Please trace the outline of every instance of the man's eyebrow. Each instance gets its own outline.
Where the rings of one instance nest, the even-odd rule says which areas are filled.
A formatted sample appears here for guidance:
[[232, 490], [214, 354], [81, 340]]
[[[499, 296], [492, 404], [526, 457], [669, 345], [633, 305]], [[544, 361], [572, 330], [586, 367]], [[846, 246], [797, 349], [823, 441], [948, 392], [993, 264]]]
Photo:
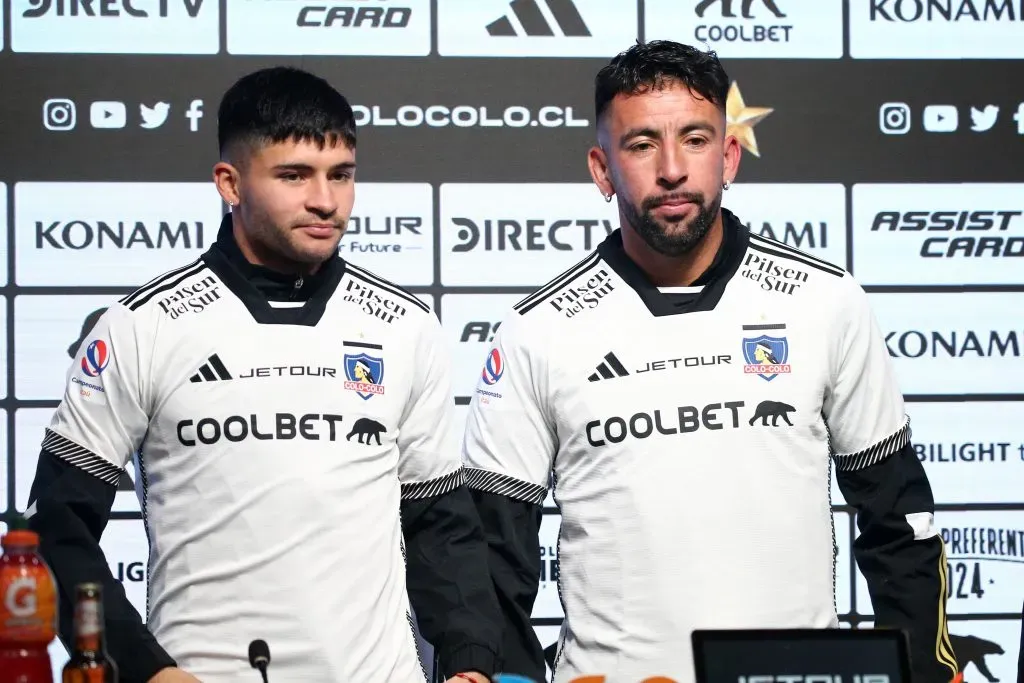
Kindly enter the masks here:
[[[647, 127], [639, 127], [630, 129], [624, 132], [620, 138], [620, 144], [624, 144], [629, 140], [636, 137], [648, 137], [654, 139], [660, 139], [661, 135], [657, 130]], [[699, 121], [685, 125], [677, 131], [681, 137], [697, 131], [704, 131], [713, 134], [717, 132], [716, 128], [711, 122], [703, 121]]]
[[[273, 170], [280, 171], [310, 172], [314, 170], [314, 167], [308, 164], [300, 163], [284, 163], [273, 166]], [[348, 170], [353, 170], [356, 166], [355, 162], [343, 162], [332, 166], [331, 171]]]

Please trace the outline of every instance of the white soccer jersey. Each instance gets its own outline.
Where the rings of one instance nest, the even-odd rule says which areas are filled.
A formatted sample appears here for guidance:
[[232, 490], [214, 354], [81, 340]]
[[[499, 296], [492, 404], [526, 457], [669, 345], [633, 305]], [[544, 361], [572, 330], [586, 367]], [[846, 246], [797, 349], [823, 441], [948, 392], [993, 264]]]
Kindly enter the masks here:
[[908, 443], [909, 426], [888, 354], [861, 287], [843, 270], [781, 244], [751, 235], [727, 211], [724, 246], [705, 283], [676, 291], [658, 290], [623, 252], [620, 233], [615, 233], [588, 258], [515, 306], [500, 327], [471, 404], [463, 452], [470, 487], [536, 503], [543, 501], [550, 486], [561, 513], [559, 590], [565, 613], [554, 679], [558, 683], [589, 673], [628, 683], [663, 674], [685, 683], [693, 680], [690, 633], [697, 628], [837, 627], [834, 599], [835, 548], [830, 505], [830, 454], [840, 468], [857, 469], [881, 460]]
[[150, 544], [148, 627], [180, 666], [206, 683], [234, 683], [258, 676], [247, 663], [247, 646], [254, 637], [268, 641], [272, 652], [271, 679], [282, 681], [424, 682], [409, 613], [399, 513], [400, 499], [439, 495], [463, 482], [457, 437], [453, 439], [449, 360], [438, 320], [421, 301], [366, 271], [339, 260], [324, 268], [322, 284], [304, 305], [280, 308], [270, 305], [227, 259], [213, 250], [197, 262], [163, 275], [110, 307], [81, 346], [69, 374], [65, 397], [49, 428], [43, 447], [113, 484], [135, 449], [144, 489], [141, 502]]

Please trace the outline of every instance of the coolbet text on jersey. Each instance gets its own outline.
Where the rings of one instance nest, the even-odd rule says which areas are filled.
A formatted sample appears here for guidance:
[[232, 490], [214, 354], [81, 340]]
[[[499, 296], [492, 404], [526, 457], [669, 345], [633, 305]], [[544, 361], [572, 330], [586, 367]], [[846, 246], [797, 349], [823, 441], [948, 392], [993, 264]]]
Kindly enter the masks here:
[[[834, 588], [836, 551], [830, 505], [830, 473], [858, 473], [895, 456], [910, 440], [909, 422], [889, 357], [863, 291], [846, 271], [779, 243], [752, 235], [731, 212], [723, 210], [724, 242], [714, 263], [693, 287], [658, 289], [626, 255], [618, 230], [583, 261], [516, 305], [500, 326], [472, 399], [463, 451], [469, 485], [476, 490], [540, 506], [550, 491], [561, 513], [558, 589], [565, 613], [553, 669], [555, 683], [566, 683], [580, 675], [606, 675], [609, 681], [633, 683], [658, 675], [692, 683], [691, 631], [712, 628], [838, 627]], [[931, 629], [924, 654], [941, 661], [947, 682], [952, 675], [939, 580], [927, 590], [921, 625]], [[911, 544], [938, 541], [931, 523], [930, 491], [898, 518]], [[936, 577], [946, 569], [937, 546], [927, 564]], [[896, 587], [901, 570], [895, 561], [883, 570]], [[495, 581], [514, 581], [509, 570]], [[878, 566], [864, 570], [873, 580]]]
[[[245, 657], [252, 638], [266, 639], [273, 649], [271, 680], [423, 682], [407, 597], [400, 501], [444, 494], [463, 482], [457, 440], [452, 438], [449, 363], [438, 320], [421, 301], [374, 275], [340, 259], [329, 260], [314, 277], [320, 281], [311, 298], [296, 305], [265, 300], [220, 249], [214, 247], [195, 262], [161, 276], [109, 307], [82, 346], [69, 373], [66, 394], [48, 430], [43, 447], [108, 482], [116, 482], [126, 461], [137, 451], [146, 530], [150, 541], [148, 628], [180, 667], [207, 683], [233, 683], [258, 677]], [[230, 245], [230, 215], [217, 242]]]

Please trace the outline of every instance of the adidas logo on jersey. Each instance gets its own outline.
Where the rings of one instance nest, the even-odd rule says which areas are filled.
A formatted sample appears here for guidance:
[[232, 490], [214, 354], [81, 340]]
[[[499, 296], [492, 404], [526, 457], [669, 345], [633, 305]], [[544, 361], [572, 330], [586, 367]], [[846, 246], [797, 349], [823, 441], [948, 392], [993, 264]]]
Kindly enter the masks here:
[[229, 380], [233, 378], [219, 358], [217, 354], [213, 354], [209, 358], [190, 379], [190, 382], [195, 383], [207, 381]]
[[604, 356], [604, 362], [598, 364], [595, 372], [588, 377], [588, 382], [596, 382], [602, 379], [613, 379], [617, 377], [624, 377], [630, 374], [615, 355], [614, 353], [610, 352]]

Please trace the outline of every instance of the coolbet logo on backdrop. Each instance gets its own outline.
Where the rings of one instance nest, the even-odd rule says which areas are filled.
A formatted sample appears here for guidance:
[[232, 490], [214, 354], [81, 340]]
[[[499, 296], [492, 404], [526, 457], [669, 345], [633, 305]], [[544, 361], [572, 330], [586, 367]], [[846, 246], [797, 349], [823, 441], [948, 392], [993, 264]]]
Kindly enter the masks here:
[[11, 8], [11, 46], [14, 52], [50, 53], [171, 54], [216, 54], [219, 50], [219, 3], [213, 0], [30, 0], [13, 0]]
[[220, 197], [210, 183], [18, 183], [15, 187], [16, 255], [19, 285], [64, 286], [118, 286], [133, 287], [152, 279], [154, 273], [165, 272], [194, 260], [215, 240], [221, 217]]
[[746, 105], [737, 82], [733, 82], [728, 92], [726, 107], [727, 135], [734, 135], [742, 147], [755, 156], [760, 156], [757, 142], [753, 129], [757, 124], [773, 112], [773, 108], [757, 107], [750, 107]]
[[873, 59], [885, 58], [900, 59], [1016, 59], [1024, 57], [1024, 41], [1019, 40], [1024, 27], [1024, 8], [1018, 0], [849, 0], [850, 51], [852, 58]]
[[722, 206], [733, 213], [753, 234], [784, 243], [841, 268], [846, 268], [846, 192], [843, 184], [757, 184], [737, 183], [723, 194]]
[[477, 285], [482, 282], [500, 286], [536, 286], [550, 280], [582, 259], [618, 227], [617, 205], [604, 202], [592, 184], [442, 184], [440, 190], [442, 267], [441, 280], [446, 285]]
[[284, 0], [248, 0], [244, 2], [230, 2], [226, 4], [227, 36], [227, 50], [229, 54], [278, 55], [322, 55], [427, 56], [431, 50], [431, 3], [427, 0], [336, 0], [324, 2]]
[[441, 321], [447, 342], [453, 369], [453, 395], [457, 397], [469, 397], [474, 394], [481, 377], [481, 364], [488, 356], [503, 319], [509, 315], [513, 305], [522, 297], [516, 294], [444, 294], [441, 301]]
[[910, 184], [888, 185], [854, 184], [852, 193], [853, 213], [853, 261], [858, 282], [868, 285], [1013, 285], [1021, 284], [1024, 265], [1024, 184]]
[[841, 2], [807, 2], [800, 0], [645, 0], [645, 35], [647, 40], [662, 39], [682, 40], [693, 45], [707, 45], [725, 59], [742, 58], [777, 58], [836, 59], [843, 57], [843, 6]]
[[404, 287], [434, 284], [433, 193], [431, 185], [424, 183], [359, 183], [355, 203], [344, 235], [339, 244], [339, 251], [342, 257]]
[[439, 53], [443, 56], [580, 57], [607, 57], [621, 51], [637, 39], [637, 3], [617, 0], [446, 0], [438, 4]]
[[888, 293], [869, 293], [872, 310], [877, 319], [887, 352], [892, 359], [901, 388], [905, 394], [944, 395], [1013, 393], [1024, 385], [1024, 366], [1021, 355], [1024, 350], [1024, 331], [1013, 316], [1007, 318], [1007, 312], [1024, 310], [1024, 293], [943, 292], [926, 294]]

